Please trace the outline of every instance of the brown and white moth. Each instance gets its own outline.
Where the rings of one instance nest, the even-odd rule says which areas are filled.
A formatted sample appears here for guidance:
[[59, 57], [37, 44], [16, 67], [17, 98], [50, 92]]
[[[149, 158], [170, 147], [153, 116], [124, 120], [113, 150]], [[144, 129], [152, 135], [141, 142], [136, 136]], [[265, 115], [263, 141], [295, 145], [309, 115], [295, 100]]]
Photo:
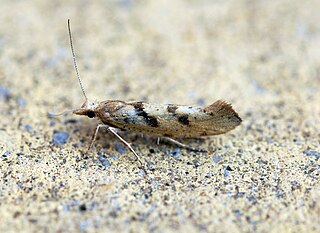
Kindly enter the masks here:
[[242, 120], [237, 113], [233, 109], [231, 105], [222, 100], [217, 101], [205, 108], [200, 107], [170, 104], [153, 104], [140, 101], [127, 102], [120, 100], [112, 100], [89, 102], [84, 90], [80, 77], [77, 65], [74, 51], [70, 26], [70, 20], [68, 20], [68, 29], [71, 48], [75, 69], [81, 89], [85, 98], [85, 102], [80, 108], [73, 110], [73, 114], [86, 116], [90, 118], [98, 118], [102, 123], [97, 125], [89, 150], [91, 148], [96, 138], [98, 132], [101, 127], [105, 128], [119, 138], [131, 150], [142, 165], [143, 165], [141, 160], [130, 144], [125, 141], [117, 132], [118, 129], [123, 130], [130, 130], [139, 133], [153, 135], [166, 138], [172, 142], [184, 147], [191, 148], [171, 138], [179, 138], [209, 136], [221, 134], [225, 133], [233, 129], [240, 124]]

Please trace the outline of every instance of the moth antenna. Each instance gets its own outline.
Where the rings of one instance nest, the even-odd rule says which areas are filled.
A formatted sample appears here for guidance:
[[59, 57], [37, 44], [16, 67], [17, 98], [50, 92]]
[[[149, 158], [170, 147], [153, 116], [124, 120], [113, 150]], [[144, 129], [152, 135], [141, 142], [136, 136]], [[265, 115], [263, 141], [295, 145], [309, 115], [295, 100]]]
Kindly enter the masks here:
[[70, 44], [72, 53], [73, 61], [77, 77], [83, 94], [85, 98], [86, 104], [88, 101], [88, 99], [84, 90], [84, 89], [80, 76], [76, 60], [76, 58], [73, 46], [72, 36], [70, 24], [70, 19], [68, 19], [68, 28]]
[[70, 113], [74, 111], [72, 110], [67, 110], [63, 112], [56, 114], [58, 113], [54, 113], [48, 112], [47, 115], [50, 119], [51, 118], [60, 116], [69, 114]]

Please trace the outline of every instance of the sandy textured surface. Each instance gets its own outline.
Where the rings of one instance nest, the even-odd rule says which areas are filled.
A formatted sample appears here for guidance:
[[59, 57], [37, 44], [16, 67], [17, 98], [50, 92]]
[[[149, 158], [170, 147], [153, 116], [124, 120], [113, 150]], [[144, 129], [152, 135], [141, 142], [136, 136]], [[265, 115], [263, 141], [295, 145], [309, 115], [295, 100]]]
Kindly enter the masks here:
[[[132, 1], [128, 0], [108, 1], [9, 1], [1, 1], [0, 16], [0, 232], [269, 232], [320, 232], [319, 140], [320, 136], [320, 28], [319, 0], [235, 1]], [[242, 118], [244, 124], [228, 134], [201, 140], [182, 140], [190, 145], [211, 150], [209, 154], [192, 152], [164, 142], [157, 145], [157, 139], [133, 133], [121, 133], [149, 165], [151, 180], [146, 180], [132, 154], [113, 135], [101, 133], [92, 152], [84, 156], [97, 122], [88, 118], [69, 115], [50, 120], [45, 114], [79, 107], [84, 100], [75, 76], [68, 40], [67, 18], [71, 18], [75, 46], [81, 74], [87, 94], [92, 99], [147, 100], [151, 102], [188, 104], [205, 106], [220, 98], [231, 102]]]

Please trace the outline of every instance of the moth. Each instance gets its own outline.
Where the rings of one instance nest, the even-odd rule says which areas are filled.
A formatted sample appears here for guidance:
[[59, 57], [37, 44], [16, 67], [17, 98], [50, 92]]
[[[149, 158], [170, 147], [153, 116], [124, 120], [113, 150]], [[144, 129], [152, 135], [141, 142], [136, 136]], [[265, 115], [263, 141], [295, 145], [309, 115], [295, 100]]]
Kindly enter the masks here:
[[88, 150], [92, 147], [100, 128], [105, 128], [123, 142], [133, 153], [139, 162], [143, 165], [141, 159], [128, 142], [127, 142], [118, 134], [118, 130], [128, 130], [144, 134], [153, 135], [159, 137], [163, 137], [180, 146], [190, 148], [190, 147], [177, 141], [172, 138], [190, 138], [223, 134], [231, 130], [240, 125], [242, 120], [230, 104], [222, 100], [219, 100], [204, 108], [200, 107], [171, 104], [154, 104], [141, 101], [134, 101], [128, 102], [120, 100], [111, 100], [90, 102], [87, 97], [83, 87], [76, 62], [76, 58], [73, 46], [72, 37], [70, 26], [70, 20], [68, 20], [68, 28], [70, 44], [76, 73], [82, 92], [85, 98], [84, 104], [79, 108], [72, 110], [73, 114], [85, 116], [92, 118], [98, 118], [101, 122], [97, 126]]

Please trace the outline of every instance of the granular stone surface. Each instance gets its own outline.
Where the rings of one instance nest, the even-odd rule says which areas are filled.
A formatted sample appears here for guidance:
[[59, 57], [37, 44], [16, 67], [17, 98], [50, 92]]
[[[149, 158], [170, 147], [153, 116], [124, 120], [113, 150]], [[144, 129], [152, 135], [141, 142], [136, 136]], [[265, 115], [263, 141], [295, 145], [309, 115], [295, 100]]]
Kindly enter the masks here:
[[[263, 1], [238, 0], [212, 1], [153, 0], [149, 1], [116, 0], [112, 1], [15, 1], [2, 0], [0, 12], [0, 232], [262, 232], [320, 232], [320, 187], [319, 183], [320, 125], [320, 19], [318, 0], [303, 1], [295, 0]], [[99, 132], [94, 148], [86, 153], [98, 121], [71, 114], [50, 118], [47, 113], [57, 113], [80, 107], [84, 100], [74, 71], [68, 38], [67, 24], [70, 17], [77, 60], [84, 87], [89, 98], [93, 100], [140, 100], [163, 104], [171, 103], [206, 106], [221, 98], [231, 103], [243, 120], [241, 125], [227, 134], [207, 138], [179, 139], [185, 144], [210, 151], [206, 153], [189, 151], [153, 137], [132, 132], [119, 132], [131, 144], [148, 167], [149, 179], [130, 151], [117, 138], [105, 131]]]

